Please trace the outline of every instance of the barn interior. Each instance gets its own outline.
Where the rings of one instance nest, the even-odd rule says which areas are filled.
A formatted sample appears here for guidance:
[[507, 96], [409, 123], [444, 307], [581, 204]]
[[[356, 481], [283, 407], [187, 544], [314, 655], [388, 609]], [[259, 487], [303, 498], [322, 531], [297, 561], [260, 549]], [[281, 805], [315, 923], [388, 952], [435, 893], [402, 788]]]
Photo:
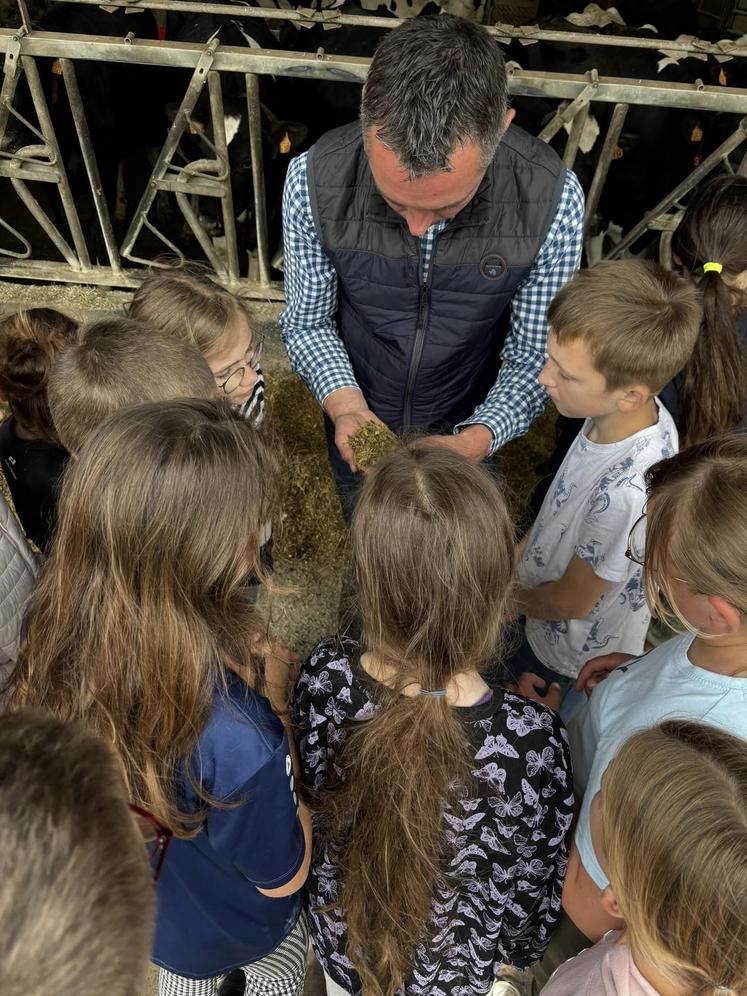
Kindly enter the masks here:
[[[355, 117], [360, 79], [381, 30], [362, 24], [363, 42], [339, 15], [401, 17], [439, 8], [432, 0], [388, 0], [321, 0], [313, 7], [286, 5], [308, 22], [261, 20], [262, 41], [254, 39], [261, 18], [244, 18], [237, 31], [221, 26], [238, 18], [220, 15], [216, 67], [225, 51], [269, 52], [253, 97], [247, 98], [241, 73], [221, 69], [222, 96], [202, 90], [164, 169], [160, 159], [201, 57], [215, 29], [214, 14], [197, 26], [183, 21], [177, 39], [167, 1], [127, 17], [124, 0], [98, 7], [66, 2], [0, 0], [0, 42], [6, 65], [36, 33], [76, 36], [62, 55], [54, 57], [53, 46], [33, 57], [41, 79], [37, 88], [2, 86], [18, 113], [0, 114], [0, 314], [47, 303], [83, 321], [123, 309], [145, 263], [175, 255], [205, 261], [223, 283], [247, 298], [256, 327], [264, 341], [270, 420], [287, 453], [285, 507], [275, 540], [275, 584], [283, 597], [266, 601], [275, 631], [301, 654], [338, 625], [346, 549], [346, 532], [328, 465], [321, 411], [289, 366], [276, 323], [283, 303], [279, 205], [286, 163], [330, 126]], [[747, 0], [624, 0], [586, 5], [555, 0], [451, 0], [442, 6], [498, 27], [512, 70], [517, 121], [552, 143], [578, 174], [593, 206], [587, 219], [586, 262], [631, 253], [670, 262], [669, 238], [693, 189], [714, 171], [747, 172]], [[92, 94], [104, 78], [94, 70], [106, 63], [73, 55], [82, 35], [102, 36], [108, 21], [118, 54], [127, 37], [137, 60], [137, 39], [172, 41], [186, 52], [179, 67], [163, 65], [157, 113], [144, 115], [153, 79], [132, 83], [152, 67], [137, 61], [115, 63], [127, 75], [104, 79], [105, 92], [126, 97], [103, 115]], [[519, 510], [539, 478], [554, 441], [554, 415], [550, 407], [527, 435], [502, 450], [500, 468], [514, 508]], [[332, 67], [312, 106], [301, 104], [299, 87], [284, 87], [290, 52]], [[75, 63], [84, 117], [83, 141], [67, 72], [59, 58]], [[45, 148], [51, 128], [68, 171], [62, 182]], [[533, 39], [537, 30], [571, 35], [567, 43]], [[99, 190], [87, 166], [87, 140], [99, 165]], [[325, 992], [322, 981], [311, 971], [306, 985], [309, 996]], [[636, 38], [641, 48], [616, 47], [610, 39]], [[347, 91], [328, 108], [329, 88]], [[223, 178], [207, 162], [228, 162]], [[243, 126], [255, 107], [256, 131]], [[542, 74], [549, 74], [545, 92], [535, 89]], [[608, 44], [593, 44], [595, 35], [606, 37]], [[63, 202], [65, 190], [78, 215]]]

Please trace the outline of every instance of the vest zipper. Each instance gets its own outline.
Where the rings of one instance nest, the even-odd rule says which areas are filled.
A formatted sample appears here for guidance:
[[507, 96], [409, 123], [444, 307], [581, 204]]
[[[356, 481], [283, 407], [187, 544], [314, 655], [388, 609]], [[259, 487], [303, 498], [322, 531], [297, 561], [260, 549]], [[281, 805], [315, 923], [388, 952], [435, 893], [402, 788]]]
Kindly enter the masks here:
[[433, 241], [429, 263], [420, 285], [418, 315], [415, 339], [411, 355], [404, 398], [403, 419], [403, 428], [408, 429], [412, 427], [412, 413], [414, 389], [425, 342], [428, 316], [430, 280], [437, 243], [439, 235], [437, 234]]

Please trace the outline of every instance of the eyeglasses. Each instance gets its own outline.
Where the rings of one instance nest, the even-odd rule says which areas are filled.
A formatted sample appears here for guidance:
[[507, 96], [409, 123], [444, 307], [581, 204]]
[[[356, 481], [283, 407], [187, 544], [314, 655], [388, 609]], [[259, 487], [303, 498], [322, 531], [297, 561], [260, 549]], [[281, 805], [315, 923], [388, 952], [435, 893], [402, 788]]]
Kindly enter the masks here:
[[173, 836], [172, 831], [159, 823], [153, 815], [138, 806], [130, 803], [129, 808], [137, 822], [142, 834], [149, 860], [153, 881], [158, 881], [170, 842]]
[[218, 381], [219, 385], [225, 394], [229, 395], [238, 388], [242, 381], [247, 367], [255, 371], [258, 369], [259, 364], [263, 348], [263, 341], [259, 341], [254, 347], [247, 351], [245, 358], [244, 365], [231, 372], [223, 382]]
[[644, 566], [645, 560], [646, 534], [646, 524], [647, 514], [644, 512], [634, 523], [629, 534], [627, 547], [625, 553], [627, 559], [640, 566]]
[[[625, 553], [626, 558], [638, 565], [645, 567], [646, 538], [647, 513], [644, 512], [634, 523], [629, 534], [627, 547]], [[667, 574], [668, 580], [677, 581], [689, 585], [690, 583], [686, 579], [671, 575]]]

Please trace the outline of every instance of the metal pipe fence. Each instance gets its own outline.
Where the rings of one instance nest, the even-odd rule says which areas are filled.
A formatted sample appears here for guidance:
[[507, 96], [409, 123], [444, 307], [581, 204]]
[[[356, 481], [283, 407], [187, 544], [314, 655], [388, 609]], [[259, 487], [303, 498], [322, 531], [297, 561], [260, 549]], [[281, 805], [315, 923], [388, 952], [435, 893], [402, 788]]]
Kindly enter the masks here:
[[[0, 226], [17, 244], [0, 250], [0, 277], [119, 287], [136, 287], [144, 265], [165, 265], [137, 254], [138, 239], [145, 230], [179, 261], [185, 257], [176, 240], [160, 230], [152, 215], [158, 196], [172, 197], [183, 220], [219, 281], [248, 297], [282, 299], [282, 282], [272, 280], [264, 175], [259, 78], [268, 75], [351, 83], [363, 83], [370, 59], [350, 56], [221, 46], [217, 38], [207, 44], [57, 33], [33, 30], [22, 7], [24, 22], [20, 30], [0, 29], [0, 50], [5, 60], [0, 95], [0, 171], [62, 259], [37, 258], [31, 240], [0, 213]], [[630, 105], [641, 105], [735, 115], [733, 131], [710, 155], [635, 225], [609, 255], [621, 255], [648, 229], [661, 230], [664, 256], [678, 201], [747, 140], [747, 90], [724, 86], [600, 76], [594, 68], [583, 75], [527, 70], [509, 66], [509, 90], [512, 95], [563, 101], [539, 136], [547, 141], [568, 125], [564, 161], [573, 167], [589, 108], [598, 103], [614, 104], [587, 195], [586, 230], [588, 235]], [[101, 181], [97, 155], [75, 69], [78, 60], [191, 70], [191, 77], [151, 172], [149, 181], [119, 245]], [[244, 75], [257, 250], [256, 272], [249, 275], [239, 255], [221, 82], [226, 72]], [[59, 85], [64, 87], [107, 261], [105, 265], [91, 258], [37, 65], [39, 59], [57, 60]], [[336, 12], [302, 12], [174, 0], [145, 0], [135, 6], [149, 9], [257, 16], [267, 19], [395, 27], [398, 19], [341, 15]], [[709, 54], [747, 55], [747, 48], [723, 43], [682, 42], [534, 30], [531, 40], [649, 48], [653, 47]], [[181, 164], [179, 158], [180, 143], [199, 99], [206, 94], [211, 122], [208, 156]], [[219, 250], [201, 226], [194, 204], [197, 196], [219, 200], [225, 243]], [[59, 217], [51, 216], [29, 187], [39, 182], [56, 191], [62, 208]], [[20, 74], [25, 74], [38, 124], [28, 120], [16, 105]], [[5, 140], [9, 124], [18, 120], [32, 138], [24, 148], [8, 151]], [[500, 25], [491, 30], [502, 40], [528, 37], [528, 29]], [[111, 0], [111, 6], [134, 6], [132, 0]], [[737, 170], [747, 173], [747, 155]], [[94, 5], [98, 0], [73, 0]]]

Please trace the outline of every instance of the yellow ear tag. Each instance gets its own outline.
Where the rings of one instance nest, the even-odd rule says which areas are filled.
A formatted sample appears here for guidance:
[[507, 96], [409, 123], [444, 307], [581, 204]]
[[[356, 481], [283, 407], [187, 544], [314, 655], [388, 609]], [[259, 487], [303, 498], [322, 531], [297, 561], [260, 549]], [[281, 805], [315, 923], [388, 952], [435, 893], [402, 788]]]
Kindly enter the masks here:
[[279, 152], [282, 154], [288, 154], [291, 150], [292, 145], [291, 140], [287, 132], [286, 132], [280, 142], [279, 147]]
[[52, 74], [60, 76], [62, 74], [62, 70], [59, 59], [55, 59], [52, 64], [51, 69]]
[[727, 86], [727, 75], [723, 66], [721, 66], [718, 78], [719, 85], [723, 86]]
[[613, 150], [611, 155], [612, 160], [617, 160], [623, 158], [624, 152], [622, 148], [618, 145], [616, 145]]
[[690, 138], [691, 143], [698, 143], [702, 141], [703, 137], [703, 133], [702, 129], [699, 124], [695, 124], [693, 127]]

